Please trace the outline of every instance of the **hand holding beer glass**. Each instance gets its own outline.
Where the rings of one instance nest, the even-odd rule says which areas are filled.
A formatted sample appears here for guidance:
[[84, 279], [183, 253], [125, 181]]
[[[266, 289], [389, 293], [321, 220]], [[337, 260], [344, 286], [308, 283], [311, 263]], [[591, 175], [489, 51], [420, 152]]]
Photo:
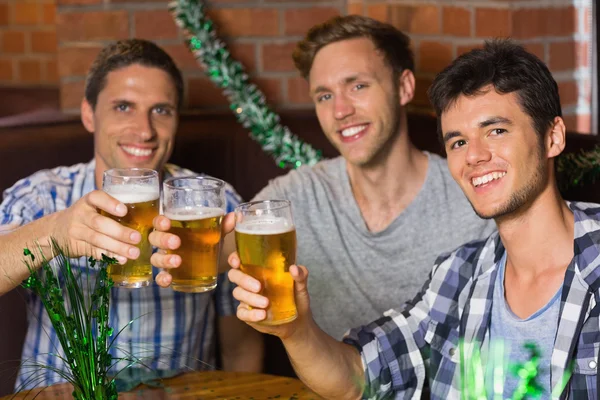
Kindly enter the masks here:
[[240, 270], [261, 282], [261, 295], [269, 299], [269, 305], [266, 310], [266, 319], [257, 323], [267, 325], [277, 325], [286, 323], [296, 319], [297, 313], [294, 295], [294, 281], [288, 268], [296, 262], [296, 234], [293, 222], [290, 202], [285, 200], [268, 200], [241, 204], [235, 209], [236, 222], [235, 233], [237, 252], [240, 259]]
[[110, 265], [107, 270], [116, 287], [137, 288], [149, 285], [152, 281], [152, 267], [150, 260], [152, 253], [152, 247], [148, 240], [148, 236], [153, 227], [152, 222], [159, 212], [159, 206], [160, 190], [158, 173], [152, 169], [134, 168], [126, 168], [124, 169], [113, 169], [105, 171], [103, 177], [103, 189], [106, 193], [125, 204], [128, 210], [124, 217], [120, 217], [101, 211], [102, 215], [109, 217], [123, 225], [136, 230], [140, 233], [142, 238], [138, 246], [140, 254], [136, 260], [129, 260], [123, 265]]
[[172, 276], [172, 288], [177, 291], [184, 292], [203, 292], [213, 290], [217, 284], [217, 277], [221, 244], [221, 224], [225, 211], [226, 201], [224, 193], [224, 182], [218, 179], [198, 176], [199, 177], [176, 177], [168, 179], [163, 183], [164, 193], [163, 213], [171, 222], [171, 228], [169, 232], [179, 237], [182, 245], [175, 251], [168, 250], [168, 253], [176, 253], [180, 256], [182, 261], [180, 266], [169, 271]]

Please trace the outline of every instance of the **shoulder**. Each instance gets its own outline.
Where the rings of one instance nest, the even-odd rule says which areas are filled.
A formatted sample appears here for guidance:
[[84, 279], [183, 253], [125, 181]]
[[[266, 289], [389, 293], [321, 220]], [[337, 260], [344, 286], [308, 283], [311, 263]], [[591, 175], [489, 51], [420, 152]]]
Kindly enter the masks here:
[[48, 192], [57, 187], [67, 187], [72, 185], [77, 176], [86, 172], [88, 164], [83, 163], [70, 166], [62, 166], [51, 169], [47, 169], [41, 170], [29, 176], [18, 181], [4, 192], [4, 196], [20, 196], [32, 193]]

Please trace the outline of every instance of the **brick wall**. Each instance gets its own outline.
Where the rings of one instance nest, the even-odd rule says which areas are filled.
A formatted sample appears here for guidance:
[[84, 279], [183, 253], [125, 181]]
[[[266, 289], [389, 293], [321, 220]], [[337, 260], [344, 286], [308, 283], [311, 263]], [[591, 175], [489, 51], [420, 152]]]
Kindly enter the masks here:
[[58, 81], [56, 58], [56, 51], [57, 45], [55, 27], [55, 0], [0, 0], [0, 85], [25, 86], [56, 85]]
[[[334, 15], [351, 13], [367, 15], [391, 23], [411, 35], [417, 62], [418, 91], [413, 108], [429, 110], [425, 92], [433, 77], [456, 56], [482, 43], [484, 39], [496, 36], [512, 36], [548, 63], [559, 84], [568, 127], [582, 131], [590, 131], [591, 37], [591, 0], [317, 0], [205, 0], [221, 37], [229, 44], [232, 54], [245, 65], [251, 77], [265, 93], [271, 104], [284, 108], [310, 107], [306, 82], [297, 76], [290, 58], [293, 47], [309, 27]], [[57, 31], [59, 46], [58, 53], [62, 108], [66, 110], [77, 110], [81, 98], [85, 71], [100, 47], [114, 39], [133, 37], [142, 37], [156, 41], [172, 55], [184, 72], [187, 83], [186, 102], [188, 108], [223, 108], [228, 102], [203, 74], [183, 44], [182, 36], [167, 12], [167, 0], [58, 0]]]

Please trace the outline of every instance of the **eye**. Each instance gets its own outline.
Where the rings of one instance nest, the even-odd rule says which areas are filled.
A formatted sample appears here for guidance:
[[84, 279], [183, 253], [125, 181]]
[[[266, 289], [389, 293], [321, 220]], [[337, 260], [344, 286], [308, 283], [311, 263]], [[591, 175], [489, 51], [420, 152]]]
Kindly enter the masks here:
[[491, 132], [492, 135], [501, 135], [507, 132], [507, 130], [505, 129], [499, 128], [495, 128], [497, 129], [493, 129]]
[[452, 149], [456, 149], [465, 145], [466, 143], [466, 141], [464, 140], [458, 140], [456, 141], [450, 145], [451, 150]]
[[126, 112], [130, 110], [130, 106], [128, 104], [124, 103], [119, 103], [121, 104], [117, 104], [114, 109], [117, 111], [122, 112]]
[[353, 90], [357, 91], [363, 89], [367, 87], [367, 85], [362, 83], [359, 83], [354, 86]]
[[154, 108], [154, 113], [158, 114], [159, 115], [163, 115], [168, 116], [172, 114], [170, 108], [166, 107], [158, 107]]
[[321, 96], [320, 95], [317, 99], [317, 103], [318, 101], [319, 103], [323, 101], [331, 99], [331, 94], [325, 94]]

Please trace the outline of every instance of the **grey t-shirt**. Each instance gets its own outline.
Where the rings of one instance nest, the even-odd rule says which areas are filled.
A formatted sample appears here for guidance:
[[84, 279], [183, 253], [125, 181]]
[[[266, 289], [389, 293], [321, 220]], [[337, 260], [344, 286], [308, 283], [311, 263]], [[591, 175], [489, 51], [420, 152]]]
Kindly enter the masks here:
[[274, 180], [256, 196], [255, 200], [274, 199], [291, 200], [298, 241], [297, 263], [306, 266], [309, 271], [309, 292], [311, 296], [311, 309], [319, 326], [336, 339], [341, 339], [348, 329], [369, 323], [391, 308], [396, 308], [414, 297], [424, 284], [437, 257], [469, 241], [486, 237], [496, 228], [492, 220], [485, 221], [476, 216], [463, 193], [449, 173], [445, 160], [434, 154], [425, 153], [430, 157], [426, 179], [416, 198], [384, 231], [373, 233], [368, 230], [350, 187], [345, 161], [342, 157], [324, 161], [312, 167], [302, 167]]

